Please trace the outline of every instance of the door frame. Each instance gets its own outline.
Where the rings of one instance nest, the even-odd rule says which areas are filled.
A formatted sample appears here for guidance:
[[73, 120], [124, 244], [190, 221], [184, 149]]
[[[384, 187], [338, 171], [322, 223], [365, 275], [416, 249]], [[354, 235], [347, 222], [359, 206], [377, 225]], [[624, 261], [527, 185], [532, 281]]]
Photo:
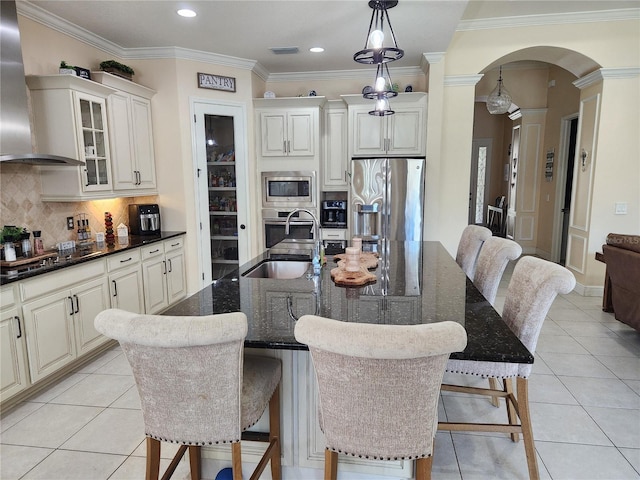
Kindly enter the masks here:
[[570, 144], [571, 122], [575, 119], [579, 119], [579, 111], [561, 118], [560, 138], [560, 142], [557, 160], [556, 174], [555, 203], [553, 213], [552, 248], [551, 255], [551, 260], [556, 263], [560, 261], [561, 253], [563, 218], [563, 200], [565, 196], [567, 173], [567, 160]]
[[[245, 103], [198, 98], [191, 97], [190, 102], [190, 116], [193, 120], [191, 131], [193, 159], [194, 203], [196, 210], [196, 219], [200, 227], [197, 244], [197, 257], [199, 261], [201, 287], [211, 284], [213, 280], [211, 272], [211, 259], [209, 211], [208, 198], [208, 185], [206, 165], [206, 150], [203, 142], [197, 139], [205, 139], [204, 122], [196, 120], [205, 115], [229, 116], [234, 118], [234, 139], [236, 170], [236, 196], [238, 207], [237, 215], [238, 235], [238, 252], [239, 266], [250, 260], [250, 240], [252, 236], [252, 222], [249, 222], [249, 193], [250, 181], [248, 163], [247, 111]], [[241, 230], [239, 224], [244, 224], [246, 228]]]

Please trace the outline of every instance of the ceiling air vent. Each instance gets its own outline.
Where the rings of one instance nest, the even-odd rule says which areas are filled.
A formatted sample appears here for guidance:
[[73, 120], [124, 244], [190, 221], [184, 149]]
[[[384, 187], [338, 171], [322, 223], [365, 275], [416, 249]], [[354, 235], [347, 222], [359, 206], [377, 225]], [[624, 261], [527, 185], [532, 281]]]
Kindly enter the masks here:
[[269, 48], [273, 53], [278, 55], [283, 54], [294, 54], [299, 53], [299, 48], [295, 46], [291, 47], [273, 47]]

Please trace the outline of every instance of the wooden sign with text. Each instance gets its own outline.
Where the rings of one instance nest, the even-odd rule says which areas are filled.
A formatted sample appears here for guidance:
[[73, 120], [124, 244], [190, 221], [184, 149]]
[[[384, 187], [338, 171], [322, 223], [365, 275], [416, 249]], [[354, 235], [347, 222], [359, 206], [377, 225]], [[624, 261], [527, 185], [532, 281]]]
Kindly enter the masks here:
[[220, 90], [234, 92], [236, 91], [236, 79], [233, 77], [229, 77], [211, 74], [203, 73], [197, 73], [198, 81], [198, 87], [207, 89]]

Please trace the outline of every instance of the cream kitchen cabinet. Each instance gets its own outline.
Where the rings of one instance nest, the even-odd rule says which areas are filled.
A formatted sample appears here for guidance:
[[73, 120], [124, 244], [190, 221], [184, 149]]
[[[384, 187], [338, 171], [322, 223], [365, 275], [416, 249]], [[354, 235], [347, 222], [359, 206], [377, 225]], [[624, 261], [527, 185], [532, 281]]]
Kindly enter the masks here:
[[156, 91], [105, 72], [92, 72], [92, 77], [95, 81], [117, 90], [107, 98], [107, 108], [109, 127], [109, 138], [111, 150], [113, 183], [113, 191], [120, 193], [125, 190], [138, 195], [147, 195], [155, 193], [156, 187], [155, 162], [150, 100]]
[[96, 331], [93, 325], [95, 316], [102, 310], [109, 308], [109, 291], [104, 260], [96, 260], [88, 263], [68, 268], [55, 273], [55, 278], [50, 275], [44, 275], [20, 283], [23, 302], [24, 328], [27, 340], [29, 367], [32, 382], [36, 382], [65, 366], [80, 356], [91, 351], [109, 340]]
[[324, 111], [323, 139], [322, 184], [322, 189], [325, 191], [338, 190], [342, 191], [347, 190], [349, 185], [348, 166], [349, 157], [348, 154], [348, 114], [346, 106], [342, 100], [333, 100], [327, 102]]
[[424, 156], [426, 152], [426, 93], [405, 93], [391, 100], [391, 107], [395, 111], [394, 115], [382, 117], [371, 115], [367, 112], [373, 109], [373, 101], [365, 99], [360, 96], [345, 95], [341, 97], [349, 104], [349, 127], [350, 135], [349, 156], [377, 156], [381, 155], [408, 156]]
[[186, 278], [184, 254], [184, 236], [167, 240], [162, 243], [158, 242], [148, 246], [141, 247], [144, 290], [144, 297], [147, 314], [154, 314], [160, 312], [176, 301], [186, 296]]
[[3, 401], [27, 388], [30, 384], [27, 367], [24, 328], [18, 303], [16, 301], [14, 286], [9, 284], [0, 291], [0, 370], [0, 401]]
[[85, 162], [85, 166], [41, 166], [42, 201], [78, 201], [112, 197], [111, 160], [108, 138], [109, 134], [106, 111], [106, 98], [115, 91], [109, 87], [79, 77], [68, 75], [49, 75], [47, 76], [26, 76], [27, 83], [31, 92], [31, 99], [37, 151], [71, 158]]
[[259, 127], [259, 131], [256, 137], [260, 171], [291, 170], [318, 170], [320, 159], [320, 109], [325, 101], [325, 97], [297, 97], [293, 98], [253, 99], [256, 110], [256, 123]]
[[112, 308], [117, 308], [135, 313], [145, 313], [143, 276], [142, 273], [140, 249], [132, 249], [119, 254], [107, 257], [107, 269], [109, 273], [110, 303]]

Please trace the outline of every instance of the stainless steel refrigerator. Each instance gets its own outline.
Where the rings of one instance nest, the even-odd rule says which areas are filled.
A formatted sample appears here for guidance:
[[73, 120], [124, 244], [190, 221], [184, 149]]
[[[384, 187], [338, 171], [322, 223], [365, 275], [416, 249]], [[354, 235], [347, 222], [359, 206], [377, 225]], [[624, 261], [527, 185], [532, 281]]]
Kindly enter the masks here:
[[370, 250], [375, 250], [374, 245], [382, 240], [422, 241], [425, 157], [396, 158], [390, 157], [378, 158], [353, 158], [351, 164], [352, 180], [351, 203], [353, 235], [363, 237], [363, 249], [366, 243], [370, 245]]

